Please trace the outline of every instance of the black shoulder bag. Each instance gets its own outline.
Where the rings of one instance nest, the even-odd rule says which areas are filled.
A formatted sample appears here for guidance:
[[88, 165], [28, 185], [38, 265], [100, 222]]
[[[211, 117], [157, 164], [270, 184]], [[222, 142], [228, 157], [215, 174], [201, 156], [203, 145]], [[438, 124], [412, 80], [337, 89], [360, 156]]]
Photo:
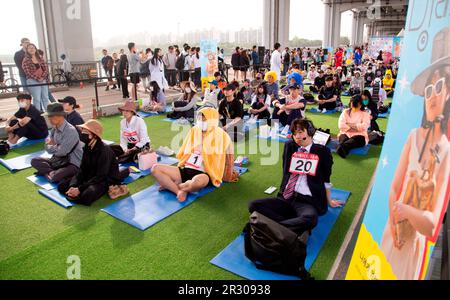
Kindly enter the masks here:
[[70, 155], [76, 148], [79, 144], [81, 142], [77, 142], [75, 145], [67, 155], [63, 156], [58, 156], [54, 155], [49, 159], [49, 163], [51, 167], [53, 170], [57, 170], [68, 166], [70, 163]]

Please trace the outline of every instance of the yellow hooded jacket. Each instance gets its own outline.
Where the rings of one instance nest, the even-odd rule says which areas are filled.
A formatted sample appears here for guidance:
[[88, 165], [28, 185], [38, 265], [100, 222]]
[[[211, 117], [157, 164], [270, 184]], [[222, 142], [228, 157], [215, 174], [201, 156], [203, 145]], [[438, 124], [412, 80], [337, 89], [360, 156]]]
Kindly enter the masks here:
[[219, 121], [219, 114], [217, 110], [212, 108], [203, 108], [197, 113], [205, 115], [208, 125], [207, 131], [203, 134], [202, 130], [197, 126], [192, 127], [184, 141], [177, 155], [179, 162], [178, 167], [183, 168], [193, 152], [201, 147], [205, 173], [207, 173], [211, 179], [213, 185], [219, 187], [222, 183], [222, 181], [237, 181], [237, 174], [234, 174], [233, 179], [229, 180], [225, 180], [224, 178], [226, 171], [227, 154], [234, 162], [233, 146], [232, 142], [228, 134], [222, 129], [218, 127]]
[[[384, 90], [392, 90], [393, 88], [394, 80], [392, 76], [392, 72], [389, 68], [386, 72], [385, 76], [382, 82], [383, 82], [383, 86]], [[387, 77], [388, 73], [391, 77], [389, 80]]]

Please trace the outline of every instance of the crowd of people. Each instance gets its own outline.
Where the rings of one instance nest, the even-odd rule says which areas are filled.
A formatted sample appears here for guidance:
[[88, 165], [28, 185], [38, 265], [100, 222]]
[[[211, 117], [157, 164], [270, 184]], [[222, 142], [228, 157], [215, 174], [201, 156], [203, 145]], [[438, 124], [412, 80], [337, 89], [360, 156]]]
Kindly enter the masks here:
[[[160, 48], [138, 51], [135, 43], [129, 42], [127, 55], [123, 50], [110, 56], [105, 48], [101, 62], [108, 79], [107, 90], [121, 88], [126, 100], [119, 110], [123, 117], [120, 123], [120, 144], [107, 146], [103, 141], [103, 125], [97, 120], [84, 121], [77, 111], [78, 105], [75, 97], [67, 97], [54, 103], [49, 103], [47, 86], [35, 84], [48, 81], [48, 67], [34, 45], [22, 39], [23, 51], [16, 56], [17, 62], [22, 61], [21, 80], [29, 86], [27, 92], [17, 96], [19, 110], [7, 120], [8, 143], [15, 144], [22, 138], [33, 139], [45, 139], [45, 150], [53, 157], [33, 159], [31, 163], [37, 174], [58, 185], [59, 192], [75, 203], [89, 205], [107, 193], [112, 199], [128, 194], [128, 189], [122, 183], [131, 170], [119, 168], [119, 164], [136, 163], [138, 156], [151, 150], [151, 141], [146, 124], [137, 114], [137, 88], [139, 83], [150, 95], [140, 106], [141, 110], [162, 113], [167, 112], [166, 91], [177, 86], [181, 91], [180, 97], [172, 103], [168, 118], [185, 119], [193, 125], [177, 155], [178, 167], [153, 164], [152, 175], [160, 185], [160, 189], [171, 191], [181, 203], [186, 200], [189, 193], [196, 192], [208, 185], [219, 187], [224, 182], [237, 182], [238, 175], [234, 168], [233, 143], [245, 138], [244, 129], [247, 122], [264, 121], [271, 127], [276, 122], [291, 132], [290, 140], [284, 145], [283, 160], [283, 175], [278, 197], [252, 201], [249, 208], [250, 213], [259, 212], [299, 234], [311, 231], [317, 224], [319, 216], [325, 214], [328, 208], [344, 204], [331, 198], [331, 179], [333, 160], [330, 150], [325, 146], [314, 143], [315, 126], [307, 117], [307, 105], [318, 105], [318, 112], [340, 112], [337, 155], [345, 159], [351, 150], [369, 144], [369, 131], [380, 131], [376, 121], [380, 110], [386, 109], [383, 101], [394, 93], [398, 62], [394, 60], [385, 61], [367, 56], [363, 48], [356, 48], [351, 62], [344, 60], [345, 52], [337, 48], [329, 64], [323, 50], [303, 48], [282, 50], [281, 45], [276, 43], [269, 59], [270, 70], [259, 68], [256, 45], [250, 54], [237, 46], [231, 60], [235, 75], [234, 80], [228, 81], [220, 71], [214, 72], [214, 78], [209, 78], [208, 87], [202, 92], [200, 79], [199, 48], [184, 45], [182, 51], [176, 46], [170, 46], [165, 54]], [[311, 160], [317, 159], [316, 170], [298, 172], [292, 169], [292, 161], [306, 156]], [[342, 103], [342, 95], [352, 96], [348, 106]], [[50, 134], [43, 114], [44, 110], [51, 126]], [[132, 97], [128, 91], [129, 80], [132, 85]], [[249, 69], [253, 75], [247, 77]]]

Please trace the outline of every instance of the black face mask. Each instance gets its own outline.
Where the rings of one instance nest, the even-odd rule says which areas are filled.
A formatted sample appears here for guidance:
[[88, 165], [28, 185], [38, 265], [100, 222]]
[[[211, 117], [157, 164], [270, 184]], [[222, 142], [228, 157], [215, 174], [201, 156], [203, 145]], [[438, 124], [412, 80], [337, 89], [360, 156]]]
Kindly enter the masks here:
[[81, 140], [85, 145], [86, 143], [86, 145], [90, 143], [91, 140], [89, 138], [89, 134], [82, 133], [80, 138], [80, 142]]

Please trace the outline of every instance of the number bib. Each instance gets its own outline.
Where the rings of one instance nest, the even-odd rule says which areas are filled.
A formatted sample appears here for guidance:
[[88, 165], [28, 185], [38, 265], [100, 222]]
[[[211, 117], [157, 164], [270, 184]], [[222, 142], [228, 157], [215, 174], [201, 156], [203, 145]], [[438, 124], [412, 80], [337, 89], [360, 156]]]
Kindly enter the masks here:
[[289, 172], [293, 174], [306, 175], [315, 176], [316, 174], [317, 167], [319, 162], [319, 158], [318, 155], [313, 154], [309, 153], [297, 152], [292, 155], [292, 157]]
[[190, 157], [186, 163], [186, 167], [200, 171], [204, 171], [203, 164], [203, 159], [201, 153], [197, 151], [195, 151]]

